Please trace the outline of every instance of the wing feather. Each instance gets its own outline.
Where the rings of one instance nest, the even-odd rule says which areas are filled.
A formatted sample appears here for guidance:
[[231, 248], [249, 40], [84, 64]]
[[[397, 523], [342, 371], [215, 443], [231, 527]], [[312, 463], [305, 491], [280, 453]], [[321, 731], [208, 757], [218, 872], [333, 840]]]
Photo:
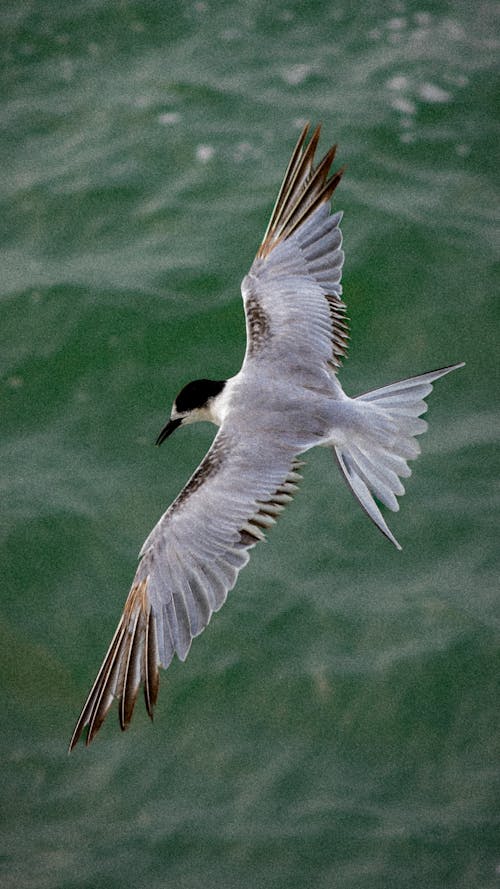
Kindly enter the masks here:
[[286, 207], [292, 203], [292, 196], [301, 190], [307, 177], [311, 171], [314, 154], [319, 139], [320, 131], [319, 125], [315, 130], [306, 151], [302, 151], [309, 129], [309, 124], [306, 124], [301, 133], [293, 152], [283, 179], [260, 250], [264, 251], [264, 245], [271, 243], [282, 218]]
[[307, 145], [308, 124], [301, 133], [286, 173], [265, 235], [254, 262], [242, 285], [247, 323], [247, 347], [246, 360], [274, 358], [286, 375], [290, 375], [284, 352], [289, 352], [294, 368], [307, 366], [309, 383], [315, 367], [319, 381], [326, 368], [336, 371], [347, 351], [348, 333], [345, 304], [342, 300], [341, 276], [344, 257], [340, 225], [342, 213], [330, 213], [330, 200], [343, 175], [344, 167], [329, 176], [337, 146], [331, 147], [315, 167], [314, 161], [320, 130], [318, 126]]
[[[274, 442], [263, 443], [263, 452], [253, 461], [242, 436], [240, 445], [233, 437], [229, 443], [222, 427], [203, 462], [148, 537], [122, 616], [103, 663], [79, 717], [70, 742], [71, 751], [88, 725], [86, 744], [91, 744], [116, 698], [120, 704], [118, 710], [121, 729], [126, 729], [131, 721], [140, 686], [144, 688], [146, 709], [151, 718], [158, 695], [160, 666], [167, 668], [175, 654], [184, 661], [193, 640], [207, 626], [213, 613], [222, 606], [235, 583], [240, 569], [247, 563], [250, 549], [263, 538], [298, 488], [300, 464], [295, 460], [291, 449], [277, 449]], [[203, 528], [203, 540], [199, 534], [199, 528]]]
[[126, 660], [124, 672], [122, 696], [120, 703], [120, 723], [123, 730], [127, 728], [130, 722], [139, 690], [144, 663], [143, 658], [143, 650], [145, 642], [146, 616], [142, 608], [134, 616], [129, 638], [129, 642], [126, 654]]
[[146, 708], [149, 716], [152, 720], [155, 703], [156, 704], [159, 688], [159, 674], [158, 665], [160, 661], [158, 647], [158, 641], [151, 612], [150, 609], [145, 626], [144, 661], [143, 667], [144, 685], [144, 693]]

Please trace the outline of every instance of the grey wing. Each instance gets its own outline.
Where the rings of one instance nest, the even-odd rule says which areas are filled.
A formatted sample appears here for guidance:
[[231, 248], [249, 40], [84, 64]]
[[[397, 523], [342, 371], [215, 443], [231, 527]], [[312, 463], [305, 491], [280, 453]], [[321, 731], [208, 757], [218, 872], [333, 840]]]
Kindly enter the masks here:
[[127, 728], [142, 684], [148, 713], [152, 717], [159, 686], [159, 666], [167, 668], [175, 654], [184, 661], [192, 641], [207, 625], [213, 612], [220, 608], [234, 585], [239, 571], [248, 561], [249, 551], [264, 535], [292, 496], [299, 478], [293, 452], [262, 441], [258, 453], [242, 439], [221, 428], [208, 453], [190, 480], [150, 534], [141, 551], [141, 559], [116, 632], [75, 727], [69, 749], [76, 745], [84, 728], [88, 726], [86, 744], [90, 743], [102, 724], [115, 698], [119, 700], [119, 716], [122, 729]]
[[338, 368], [347, 349], [348, 331], [342, 294], [341, 276], [344, 257], [340, 224], [342, 213], [330, 214], [330, 199], [342, 176], [343, 168], [327, 179], [335, 154], [334, 145], [315, 168], [314, 159], [320, 128], [316, 129], [308, 145], [304, 148], [308, 127], [305, 127], [296, 146], [282, 184], [269, 225], [252, 267], [242, 283], [247, 326], [247, 343], [246, 362], [258, 357], [278, 362], [284, 373], [300, 369], [309, 374]]

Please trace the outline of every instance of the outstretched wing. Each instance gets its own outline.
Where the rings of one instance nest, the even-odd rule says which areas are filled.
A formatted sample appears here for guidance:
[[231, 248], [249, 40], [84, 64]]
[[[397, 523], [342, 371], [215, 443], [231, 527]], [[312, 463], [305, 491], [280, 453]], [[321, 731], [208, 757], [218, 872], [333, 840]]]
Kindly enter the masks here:
[[86, 744], [90, 743], [102, 724], [115, 698], [119, 700], [119, 716], [122, 729], [126, 729], [131, 719], [139, 689], [142, 684], [148, 713], [152, 717], [159, 686], [159, 667], [167, 668], [175, 654], [184, 661], [193, 638], [202, 632], [214, 612], [222, 606], [241, 569], [248, 561], [249, 551], [264, 535], [291, 498], [300, 477], [293, 451], [260, 437], [258, 450], [251, 434], [243, 437], [222, 426], [206, 456], [190, 480], [150, 534], [141, 551], [141, 559], [118, 626], [103, 663], [78, 720], [70, 742], [70, 750], [76, 745], [84, 728], [88, 726]]
[[330, 199], [342, 176], [343, 167], [328, 178], [337, 146], [332, 147], [315, 167], [314, 158], [320, 132], [319, 125], [305, 148], [308, 125], [302, 131], [290, 161], [267, 230], [252, 267], [242, 283], [247, 326], [247, 349], [245, 360], [271, 360], [286, 374], [299, 370], [309, 378], [324, 374], [325, 368], [336, 371], [347, 351], [348, 331], [342, 294], [341, 276], [344, 257], [340, 224], [342, 213], [330, 214]]

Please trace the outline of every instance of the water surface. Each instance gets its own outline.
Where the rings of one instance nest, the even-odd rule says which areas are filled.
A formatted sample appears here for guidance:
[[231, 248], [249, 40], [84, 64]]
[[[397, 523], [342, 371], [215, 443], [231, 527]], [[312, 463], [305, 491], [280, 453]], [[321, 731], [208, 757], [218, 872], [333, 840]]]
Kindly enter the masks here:
[[[7, 2], [0, 8], [3, 126], [0, 253], [1, 551], [3, 582], [0, 617], [2, 686], [2, 886], [35, 889], [162, 887], [373, 889], [494, 887], [498, 880], [498, 566], [497, 333], [499, 317], [494, 260], [496, 161], [495, 4], [445, 3], [295, 3]], [[393, 551], [352, 501], [327, 453], [308, 454], [301, 493], [247, 567], [229, 601], [193, 647], [188, 660], [164, 673], [154, 726], [139, 708], [129, 733], [121, 735], [113, 712], [93, 747], [65, 756], [71, 730], [120, 614], [144, 537], [202, 457], [214, 433], [207, 427], [186, 428], [159, 451], [152, 444], [181, 385], [198, 376], [224, 377], [237, 371], [244, 351], [244, 321], [238, 287], [260, 241], [290, 151], [305, 119], [323, 122], [323, 148], [337, 140], [340, 160], [349, 164], [335, 204], [345, 211], [345, 291], [353, 340], [341, 380], [350, 394], [463, 359], [468, 367], [438, 384], [430, 402], [430, 427], [399, 513], [389, 520], [404, 552]]]

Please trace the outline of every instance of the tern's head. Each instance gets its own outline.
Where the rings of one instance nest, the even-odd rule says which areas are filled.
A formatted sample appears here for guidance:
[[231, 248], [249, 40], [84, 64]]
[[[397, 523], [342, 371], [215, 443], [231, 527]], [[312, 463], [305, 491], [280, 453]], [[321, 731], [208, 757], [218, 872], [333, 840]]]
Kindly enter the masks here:
[[202, 379], [193, 381], [186, 385], [175, 398], [172, 408], [170, 418], [158, 436], [155, 444], [159, 445], [181, 425], [201, 421], [209, 421], [220, 425], [220, 415], [217, 409], [217, 400], [223, 391], [226, 381], [215, 381]]

